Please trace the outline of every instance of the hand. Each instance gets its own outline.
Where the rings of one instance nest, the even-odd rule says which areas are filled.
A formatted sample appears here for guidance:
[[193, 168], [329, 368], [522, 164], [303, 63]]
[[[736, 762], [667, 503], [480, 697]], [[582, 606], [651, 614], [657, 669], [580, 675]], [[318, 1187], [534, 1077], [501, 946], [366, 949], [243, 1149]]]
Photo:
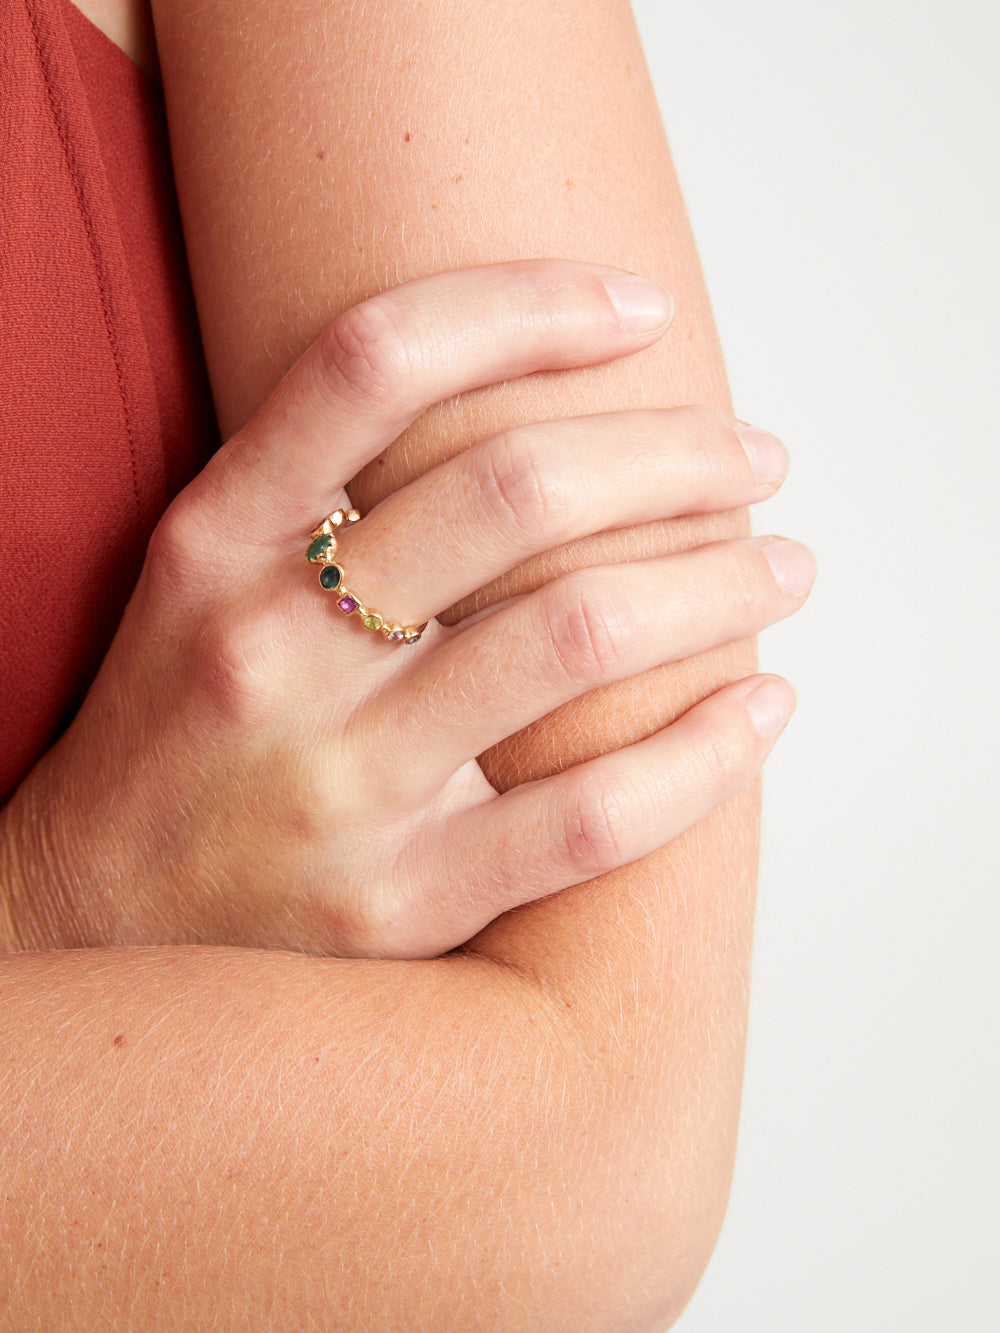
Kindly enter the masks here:
[[[792, 707], [790, 687], [772, 677], [731, 684], [651, 739], [498, 796], [474, 757], [561, 704], [600, 685], [753, 633], [801, 606], [812, 574], [809, 554], [791, 542], [727, 541], [675, 556], [580, 571], [447, 629], [432, 620], [419, 643], [393, 643], [337, 608], [343, 593], [325, 594], [304, 555], [312, 529], [336, 506], [350, 507], [343, 486], [423, 410], [461, 391], [536, 371], [594, 363], [649, 345], [666, 328], [667, 308], [628, 326], [609, 298], [616, 289], [650, 300], [636, 278], [565, 261], [537, 261], [438, 274], [386, 292], [348, 311], [313, 345], [260, 411], [173, 504], [156, 531], [140, 581], [110, 653], [73, 727], [29, 777], [7, 812], [14, 895], [9, 907], [16, 941], [26, 947], [187, 942], [271, 946], [367, 957], [432, 957], [466, 941], [499, 913], [635, 859], [678, 834], [752, 778]], [[619, 413], [528, 425], [481, 442], [409, 484], [337, 534], [343, 585], [367, 606], [412, 627], [430, 619], [531, 555], [600, 529], [750, 504], [773, 493], [785, 468], [782, 446], [759, 433], [743, 433], [769, 461], [756, 477], [734, 425], [703, 409]], [[769, 555], [801, 572], [793, 591], [781, 591]]]

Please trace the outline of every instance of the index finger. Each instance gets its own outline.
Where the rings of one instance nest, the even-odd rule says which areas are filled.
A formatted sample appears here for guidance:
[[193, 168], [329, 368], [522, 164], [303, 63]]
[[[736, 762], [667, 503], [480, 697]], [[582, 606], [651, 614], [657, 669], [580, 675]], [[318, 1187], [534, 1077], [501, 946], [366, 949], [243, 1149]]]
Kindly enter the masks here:
[[463, 391], [540, 371], [588, 365], [622, 356], [651, 344], [667, 329], [673, 314], [673, 297], [655, 283], [620, 270], [565, 260], [534, 260], [482, 266], [425, 276], [373, 296], [342, 313], [304, 354], [248, 425], [211, 461], [200, 485], [218, 488], [216, 500], [226, 499], [229, 522], [258, 521], [262, 512], [273, 516], [274, 534], [287, 533], [294, 541], [337, 503], [346, 483], [427, 408]]

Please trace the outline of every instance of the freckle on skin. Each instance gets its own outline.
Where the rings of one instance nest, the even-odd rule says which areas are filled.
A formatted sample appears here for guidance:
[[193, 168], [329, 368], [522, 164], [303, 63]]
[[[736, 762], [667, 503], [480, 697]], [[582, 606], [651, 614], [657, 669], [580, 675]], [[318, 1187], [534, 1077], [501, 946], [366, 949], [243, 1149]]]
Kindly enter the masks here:
[[316, 155], [317, 159], [321, 161], [325, 160], [325, 151], [321, 149], [322, 150], [318, 150]]
[[408, 130], [404, 135], [405, 142], [411, 142], [411, 134]]
[[453, 177], [454, 184], [460, 182], [463, 178], [463, 173], [460, 172]]
[[113, 1038], [112, 1045], [115, 1047], [120, 1047], [125, 1044], [126, 1038], [124, 1034], [118, 1034]]

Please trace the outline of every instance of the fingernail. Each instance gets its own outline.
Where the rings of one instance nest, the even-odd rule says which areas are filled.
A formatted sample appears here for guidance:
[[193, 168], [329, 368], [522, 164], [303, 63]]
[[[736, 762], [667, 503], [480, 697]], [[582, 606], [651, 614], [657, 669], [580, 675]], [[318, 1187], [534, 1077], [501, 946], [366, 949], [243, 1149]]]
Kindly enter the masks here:
[[763, 538], [760, 543], [781, 590], [787, 596], [800, 596], [810, 589], [815, 579], [816, 571], [816, 562], [811, 550], [800, 543], [785, 539]]
[[787, 472], [789, 459], [787, 451], [781, 441], [771, 434], [742, 422], [735, 424], [735, 432], [743, 447], [757, 481], [763, 484], [773, 484], [783, 479]]
[[601, 279], [624, 328], [632, 332], [647, 334], [667, 327], [673, 318], [675, 304], [672, 295], [662, 287], [644, 278], [629, 274], [612, 274]]
[[771, 739], [781, 731], [795, 711], [797, 700], [794, 690], [788, 682], [778, 678], [771, 678], [758, 685], [745, 700], [746, 707], [758, 732], [763, 739]]

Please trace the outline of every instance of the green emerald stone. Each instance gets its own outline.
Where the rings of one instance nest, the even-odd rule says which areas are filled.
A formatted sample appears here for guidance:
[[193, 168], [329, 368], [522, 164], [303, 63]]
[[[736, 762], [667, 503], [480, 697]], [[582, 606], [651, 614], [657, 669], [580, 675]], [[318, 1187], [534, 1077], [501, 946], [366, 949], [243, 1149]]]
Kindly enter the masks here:
[[327, 590], [335, 590], [339, 585], [343, 577], [343, 573], [340, 567], [336, 565], [329, 565], [322, 569], [319, 578], [320, 583], [323, 588]]
[[320, 561], [329, 547], [332, 539], [330, 534], [321, 534], [312, 541], [307, 550], [307, 559], [311, 561]]
[[365, 628], [369, 630], [376, 631], [381, 629], [383, 624], [383, 620], [381, 616], [376, 614], [368, 614], [363, 618], [362, 623]]

